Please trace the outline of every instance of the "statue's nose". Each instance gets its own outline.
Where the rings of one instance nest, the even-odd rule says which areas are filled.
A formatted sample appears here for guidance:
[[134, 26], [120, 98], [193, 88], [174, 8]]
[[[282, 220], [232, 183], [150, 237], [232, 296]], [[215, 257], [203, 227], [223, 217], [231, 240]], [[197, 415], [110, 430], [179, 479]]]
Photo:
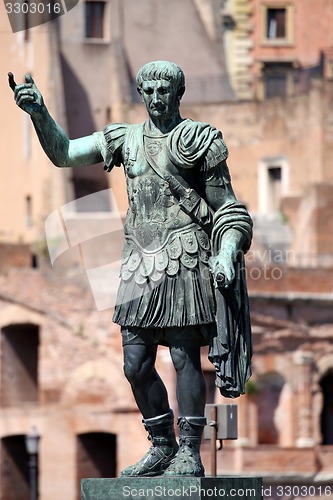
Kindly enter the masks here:
[[157, 90], [155, 90], [153, 94], [153, 102], [155, 103], [159, 101], [159, 94]]

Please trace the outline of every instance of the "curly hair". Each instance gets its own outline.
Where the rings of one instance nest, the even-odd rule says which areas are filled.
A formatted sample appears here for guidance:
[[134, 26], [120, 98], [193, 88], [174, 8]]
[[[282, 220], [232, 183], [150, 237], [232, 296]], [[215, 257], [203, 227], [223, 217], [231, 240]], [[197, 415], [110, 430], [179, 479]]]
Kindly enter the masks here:
[[153, 61], [142, 66], [139, 70], [136, 78], [137, 90], [141, 95], [142, 89], [142, 85], [143, 81], [148, 80], [158, 80], [163, 79], [171, 82], [175, 84], [178, 93], [180, 98], [182, 96], [185, 90], [185, 78], [183, 70], [179, 66], [174, 63], [167, 61]]

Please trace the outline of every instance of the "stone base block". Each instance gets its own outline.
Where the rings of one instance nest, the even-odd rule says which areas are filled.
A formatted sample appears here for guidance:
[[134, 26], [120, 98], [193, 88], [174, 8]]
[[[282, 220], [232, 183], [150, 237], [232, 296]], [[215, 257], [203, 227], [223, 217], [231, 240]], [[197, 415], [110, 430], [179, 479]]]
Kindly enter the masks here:
[[193, 477], [166, 477], [161, 476], [150, 478], [128, 478], [81, 479], [81, 500], [136, 500], [140, 499], [151, 500], [179, 500], [183, 499], [194, 500], [208, 499], [212, 500], [228, 498], [237, 500], [241, 499], [262, 500], [262, 479], [258, 477], [223, 477], [225, 476], [199, 478]]

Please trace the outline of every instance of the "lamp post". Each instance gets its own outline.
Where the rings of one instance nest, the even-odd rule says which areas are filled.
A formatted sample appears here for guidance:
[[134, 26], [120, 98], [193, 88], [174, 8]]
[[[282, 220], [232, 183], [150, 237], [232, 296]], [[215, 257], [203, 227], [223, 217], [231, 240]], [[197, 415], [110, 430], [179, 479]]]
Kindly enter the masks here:
[[30, 432], [26, 434], [25, 439], [26, 449], [29, 455], [29, 460], [28, 464], [29, 468], [30, 496], [30, 500], [38, 500], [39, 493], [38, 492], [38, 449], [40, 436], [35, 426], [33, 426]]

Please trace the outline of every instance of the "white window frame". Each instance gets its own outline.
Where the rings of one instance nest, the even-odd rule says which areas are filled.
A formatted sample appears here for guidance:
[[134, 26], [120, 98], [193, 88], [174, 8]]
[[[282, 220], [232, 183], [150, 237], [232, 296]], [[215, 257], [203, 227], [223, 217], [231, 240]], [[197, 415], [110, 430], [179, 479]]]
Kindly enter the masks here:
[[[82, 2], [83, 27], [83, 39], [85, 43], [100, 44], [105, 44], [109, 43], [111, 38], [110, 21], [110, 10], [111, 8], [110, 1], [106, 0], [99, 0], [106, 5], [104, 6], [103, 23], [103, 37], [99, 38], [90, 37], [86, 37], [86, 5], [87, 1], [86, 0]], [[87, 0], [91, 3], [98, 0]]]
[[288, 195], [289, 183], [289, 164], [287, 158], [284, 156], [275, 156], [273, 157], [267, 157], [262, 159], [259, 164], [258, 187], [258, 210], [260, 214], [265, 214], [274, 213], [270, 211], [269, 188], [269, 169], [279, 167], [281, 168], [281, 197]]
[[[261, 17], [262, 21], [261, 26], [261, 34], [262, 44], [267, 45], [292, 45], [294, 42], [294, 5], [290, 3], [286, 2], [279, 2], [275, 3], [267, 3], [261, 6]], [[267, 18], [269, 9], [286, 9], [286, 34], [284, 38], [267, 38]]]

